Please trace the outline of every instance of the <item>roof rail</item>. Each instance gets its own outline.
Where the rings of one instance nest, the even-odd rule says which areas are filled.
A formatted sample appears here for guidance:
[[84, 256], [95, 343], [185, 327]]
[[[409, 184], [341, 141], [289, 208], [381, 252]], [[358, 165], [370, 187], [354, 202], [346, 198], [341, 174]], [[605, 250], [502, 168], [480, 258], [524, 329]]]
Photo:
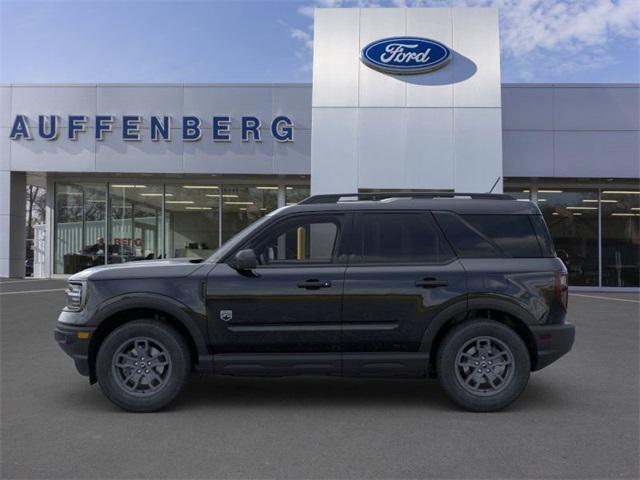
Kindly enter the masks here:
[[422, 192], [390, 191], [381, 191], [381, 192], [325, 194], [311, 196], [299, 202], [298, 204], [312, 204], [335, 203], [342, 201], [374, 201], [395, 198], [424, 199], [447, 198], [461, 198], [503, 200], [515, 200], [512, 196], [505, 194], [473, 193], [443, 192]]

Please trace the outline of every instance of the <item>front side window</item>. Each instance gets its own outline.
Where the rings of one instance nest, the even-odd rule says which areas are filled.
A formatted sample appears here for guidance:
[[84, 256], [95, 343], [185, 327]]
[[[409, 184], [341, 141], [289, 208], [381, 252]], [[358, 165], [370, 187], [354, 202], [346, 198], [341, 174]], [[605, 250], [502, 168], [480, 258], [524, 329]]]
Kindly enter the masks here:
[[280, 264], [313, 263], [330, 263], [334, 260], [340, 229], [340, 218], [331, 216], [302, 216], [279, 224], [251, 243], [261, 265]]
[[448, 261], [453, 257], [452, 251], [435, 224], [431, 215], [423, 212], [398, 212], [396, 213], [364, 213], [359, 217], [356, 239], [356, 259], [363, 263], [440, 263]]

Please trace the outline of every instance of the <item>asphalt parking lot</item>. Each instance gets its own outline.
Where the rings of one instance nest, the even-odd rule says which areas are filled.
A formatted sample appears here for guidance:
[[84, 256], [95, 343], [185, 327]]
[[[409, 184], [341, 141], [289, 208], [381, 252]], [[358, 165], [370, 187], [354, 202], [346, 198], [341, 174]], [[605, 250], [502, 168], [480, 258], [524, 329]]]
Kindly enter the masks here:
[[127, 414], [116, 408], [93, 386], [76, 373], [72, 363], [53, 341], [52, 329], [63, 300], [64, 281], [0, 280], [1, 384], [1, 448], [2, 478], [488, 478], [639, 478], [639, 296], [632, 294], [578, 293], [570, 296], [570, 320], [578, 326], [575, 350], [555, 364], [533, 375], [525, 394], [508, 411], [486, 414], [462, 412], [448, 402], [435, 380], [372, 380], [306, 377], [266, 379], [195, 377], [177, 404], [168, 411], [152, 414]]

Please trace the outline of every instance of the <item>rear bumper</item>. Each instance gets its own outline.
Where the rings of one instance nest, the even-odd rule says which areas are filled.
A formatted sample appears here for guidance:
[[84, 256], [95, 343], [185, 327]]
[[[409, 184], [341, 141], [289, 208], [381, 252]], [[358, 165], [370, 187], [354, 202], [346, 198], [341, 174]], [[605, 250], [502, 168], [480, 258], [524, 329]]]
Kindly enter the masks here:
[[535, 338], [537, 350], [537, 360], [532, 369], [533, 371], [542, 369], [555, 361], [570, 351], [573, 345], [575, 336], [575, 326], [569, 323], [554, 325], [530, 326], [531, 330]]
[[60, 346], [64, 352], [68, 354], [74, 361], [76, 368], [81, 375], [89, 376], [90, 372], [88, 356], [90, 339], [95, 329], [84, 327], [76, 327], [65, 324], [58, 323], [54, 331], [54, 337], [56, 341]]

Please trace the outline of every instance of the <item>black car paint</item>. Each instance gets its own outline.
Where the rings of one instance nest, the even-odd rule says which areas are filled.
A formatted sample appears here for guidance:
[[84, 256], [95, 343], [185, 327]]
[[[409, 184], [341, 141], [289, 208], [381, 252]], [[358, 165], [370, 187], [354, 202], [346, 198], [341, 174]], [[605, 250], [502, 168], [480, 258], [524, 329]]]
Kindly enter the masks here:
[[[195, 350], [195, 368], [203, 372], [253, 375], [320, 374], [425, 375], [428, 370], [429, 353], [441, 330], [453, 318], [462, 318], [471, 311], [493, 309], [507, 313], [516, 318], [533, 340], [534, 371], [567, 353], [573, 342], [573, 326], [564, 322], [565, 311], [554, 295], [554, 274], [565, 269], [559, 258], [515, 259], [457, 259], [441, 265], [376, 265], [350, 264], [346, 254], [335, 258], [332, 264], [283, 267], [261, 266], [252, 273], [237, 271], [230, 266], [234, 254], [275, 222], [296, 214], [333, 214], [367, 210], [411, 210], [540, 215], [537, 206], [528, 202], [496, 200], [401, 200], [394, 202], [369, 202], [299, 205], [279, 210], [256, 228], [249, 229], [247, 238], [234, 239], [234, 245], [202, 262], [185, 259], [133, 262], [122, 265], [90, 268], [71, 277], [70, 281], [83, 283], [86, 289], [86, 305], [80, 312], [62, 311], [56, 331], [56, 340], [75, 360], [79, 371], [95, 380], [93, 361], [100, 341], [115, 315], [130, 310], [154, 311], [177, 322], [190, 337]], [[89, 340], [68, 340], [77, 329], [90, 332]], [[309, 289], [299, 286], [309, 281], [319, 282], [327, 287]], [[232, 310], [232, 319], [223, 319], [222, 310]], [[545, 361], [536, 363], [538, 356]]]

